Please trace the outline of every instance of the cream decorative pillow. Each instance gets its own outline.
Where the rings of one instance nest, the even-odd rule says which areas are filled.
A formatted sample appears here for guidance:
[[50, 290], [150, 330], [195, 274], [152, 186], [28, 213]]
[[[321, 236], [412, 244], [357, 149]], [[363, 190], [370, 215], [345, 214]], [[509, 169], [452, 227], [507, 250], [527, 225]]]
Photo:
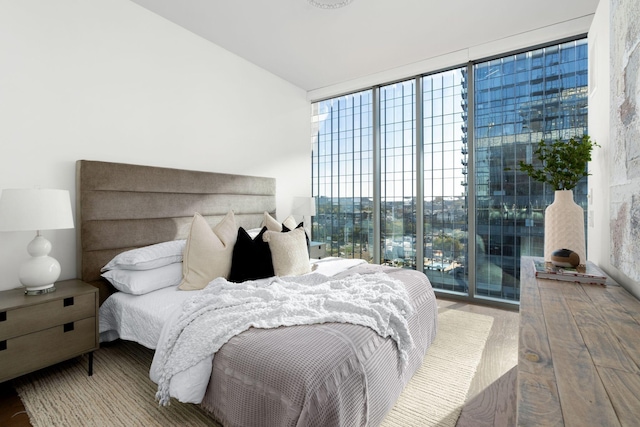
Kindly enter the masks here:
[[195, 213], [183, 255], [183, 279], [179, 286], [180, 290], [197, 290], [205, 288], [209, 282], [218, 277], [228, 278], [231, 269], [233, 250], [237, 237], [237, 227], [232, 210], [212, 229], [199, 213]]
[[293, 216], [289, 215], [283, 222], [282, 225], [286, 227], [290, 230], [292, 230], [296, 228], [298, 224]]
[[266, 231], [263, 236], [263, 240], [268, 242], [272, 257], [274, 272], [276, 276], [295, 276], [305, 274], [311, 271], [309, 256], [306, 240], [306, 234], [302, 228], [299, 228], [285, 233], [274, 231]]
[[297, 224], [293, 216], [289, 216], [281, 223], [272, 217], [269, 213], [265, 211], [264, 214], [264, 219], [261, 226], [262, 227], [266, 226], [269, 231], [273, 231], [278, 232], [282, 231], [282, 225], [286, 226], [290, 231], [296, 228]]

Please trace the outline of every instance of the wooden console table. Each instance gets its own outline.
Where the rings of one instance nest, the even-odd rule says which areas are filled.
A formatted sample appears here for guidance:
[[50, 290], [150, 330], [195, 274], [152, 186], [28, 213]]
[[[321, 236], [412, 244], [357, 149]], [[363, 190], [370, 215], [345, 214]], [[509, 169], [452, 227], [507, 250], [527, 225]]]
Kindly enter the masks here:
[[583, 284], [535, 278], [533, 257], [523, 257], [521, 261], [520, 331], [519, 335], [517, 421], [517, 426], [640, 426], [640, 302], [609, 278], [606, 286]]

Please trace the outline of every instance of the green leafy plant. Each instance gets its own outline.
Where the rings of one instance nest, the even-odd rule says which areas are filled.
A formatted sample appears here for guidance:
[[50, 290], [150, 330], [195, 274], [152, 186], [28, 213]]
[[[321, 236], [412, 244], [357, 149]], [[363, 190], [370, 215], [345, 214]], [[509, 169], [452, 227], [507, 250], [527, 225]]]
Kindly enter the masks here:
[[572, 190], [582, 178], [591, 174], [587, 171], [587, 164], [591, 159], [591, 153], [594, 147], [600, 146], [587, 135], [581, 137], [573, 137], [566, 141], [560, 140], [550, 143], [541, 140], [537, 147], [533, 152], [539, 162], [533, 163], [519, 162], [520, 170], [524, 172], [534, 180], [551, 185], [554, 190]]

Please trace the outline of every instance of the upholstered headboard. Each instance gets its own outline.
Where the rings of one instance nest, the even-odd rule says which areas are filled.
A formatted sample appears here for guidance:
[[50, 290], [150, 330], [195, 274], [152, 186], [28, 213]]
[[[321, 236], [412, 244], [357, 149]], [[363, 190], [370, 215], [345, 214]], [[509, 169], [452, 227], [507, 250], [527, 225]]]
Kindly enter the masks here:
[[213, 227], [229, 210], [233, 210], [238, 225], [247, 228], [255, 228], [261, 224], [264, 211], [275, 214], [275, 179], [249, 176], [175, 169], [85, 160], [78, 160], [76, 166], [76, 193], [78, 274], [81, 279], [100, 288], [101, 302], [111, 293], [111, 287], [100, 275], [100, 268], [118, 253], [131, 249], [165, 241], [187, 238], [193, 214], [198, 211]]

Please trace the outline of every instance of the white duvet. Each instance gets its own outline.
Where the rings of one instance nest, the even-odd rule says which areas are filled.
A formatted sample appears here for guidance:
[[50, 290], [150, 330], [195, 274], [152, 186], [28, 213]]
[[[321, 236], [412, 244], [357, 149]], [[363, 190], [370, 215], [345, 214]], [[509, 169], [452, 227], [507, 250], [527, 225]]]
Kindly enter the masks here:
[[[179, 308], [183, 301], [193, 296], [197, 291], [183, 291], [174, 286], [155, 291], [142, 295], [134, 295], [123, 292], [117, 292], [110, 296], [100, 307], [99, 326], [100, 342], [109, 342], [118, 339], [122, 339], [136, 342], [150, 349], [156, 349], [163, 326], [175, 310]], [[332, 276], [367, 262], [356, 259], [345, 259], [331, 257], [311, 261], [313, 271], [327, 276]]]
[[204, 396], [210, 376], [215, 352], [232, 337], [252, 327], [267, 328], [290, 325], [312, 324], [327, 322], [345, 322], [368, 326], [383, 337], [389, 337], [396, 341], [401, 366], [405, 364], [407, 353], [413, 346], [406, 319], [412, 312], [412, 307], [404, 285], [383, 273], [361, 275], [356, 274], [340, 279], [333, 279], [322, 274], [313, 273], [305, 276], [282, 278], [277, 277], [241, 283], [231, 283], [221, 278], [214, 280], [204, 289], [183, 302], [180, 310], [176, 310], [163, 327], [150, 372], [151, 379], [158, 384], [157, 398], [161, 404], [167, 404], [171, 396], [183, 402], [200, 403]]

